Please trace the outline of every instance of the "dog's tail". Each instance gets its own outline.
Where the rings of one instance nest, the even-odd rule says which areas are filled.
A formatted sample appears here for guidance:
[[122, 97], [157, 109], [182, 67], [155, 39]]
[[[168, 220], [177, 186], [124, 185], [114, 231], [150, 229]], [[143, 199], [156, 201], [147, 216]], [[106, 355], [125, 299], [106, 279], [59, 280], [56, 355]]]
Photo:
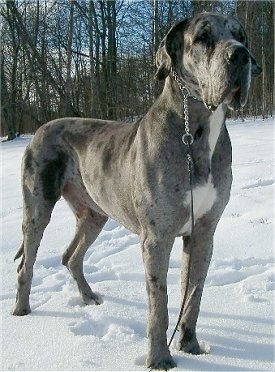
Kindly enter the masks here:
[[14, 258], [14, 261], [21, 257], [23, 255], [24, 247], [24, 243], [22, 243], [19, 249]]

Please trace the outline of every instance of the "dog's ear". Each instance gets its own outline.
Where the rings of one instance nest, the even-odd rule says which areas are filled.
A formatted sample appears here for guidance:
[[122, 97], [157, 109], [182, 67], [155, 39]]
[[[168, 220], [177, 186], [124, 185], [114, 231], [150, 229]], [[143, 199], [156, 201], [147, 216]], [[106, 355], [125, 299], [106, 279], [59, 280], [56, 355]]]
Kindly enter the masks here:
[[166, 42], [166, 38], [168, 37], [165, 37], [161, 42], [159, 47], [156, 53], [156, 61], [157, 71], [155, 75], [155, 79], [161, 80], [165, 79], [168, 75], [172, 66], [171, 59], [171, 58], [167, 51]]
[[171, 68], [176, 61], [177, 53], [183, 46], [183, 33], [187, 23], [188, 19], [185, 19], [171, 28], [165, 37], [161, 42], [156, 54], [156, 61], [157, 71], [154, 77], [159, 80], [163, 80], [169, 75]]

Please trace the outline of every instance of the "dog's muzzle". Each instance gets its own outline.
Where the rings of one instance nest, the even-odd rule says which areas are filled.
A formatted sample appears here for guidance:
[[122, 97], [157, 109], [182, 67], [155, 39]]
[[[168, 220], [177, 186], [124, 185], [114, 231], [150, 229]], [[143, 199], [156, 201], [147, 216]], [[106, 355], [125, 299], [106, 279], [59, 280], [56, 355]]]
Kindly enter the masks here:
[[[215, 111], [219, 104], [223, 102], [227, 104], [229, 108], [234, 110], [239, 109], [245, 105], [252, 74], [253, 61], [248, 49], [240, 43], [228, 43], [222, 54], [220, 54], [221, 62], [221, 66], [218, 71], [212, 71], [213, 78], [215, 82], [212, 91], [212, 95], [207, 95], [206, 93], [205, 105], [211, 112]], [[218, 80], [215, 80], [216, 78], [215, 72], [218, 72]]]
[[228, 70], [229, 84], [228, 88], [225, 92], [225, 97], [224, 101], [228, 106], [229, 108], [234, 110], [239, 109], [245, 105], [247, 98], [248, 91], [250, 84], [252, 72], [252, 65], [253, 65], [250, 54], [246, 47], [242, 45], [238, 44], [234, 44], [226, 49], [225, 54], [225, 59]]

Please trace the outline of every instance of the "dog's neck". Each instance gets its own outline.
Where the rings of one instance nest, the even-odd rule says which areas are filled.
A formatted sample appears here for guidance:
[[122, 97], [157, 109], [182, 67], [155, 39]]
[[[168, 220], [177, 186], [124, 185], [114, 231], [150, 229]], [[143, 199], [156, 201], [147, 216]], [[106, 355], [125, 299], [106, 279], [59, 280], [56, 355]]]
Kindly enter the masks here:
[[[178, 116], [180, 120], [183, 124], [185, 119], [184, 110], [184, 96], [177, 82], [171, 74], [166, 78], [164, 87], [162, 92], [156, 103], [158, 103], [164, 108], [173, 112]], [[189, 115], [189, 122], [190, 128], [197, 127], [198, 122], [200, 122], [203, 117], [206, 122], [212, 113], [205, 106], [202, 100], [193, 97], [192, 93], [191, 91], [191, 95], [187, 98], [187, 102]]]
[[199, 101], [202, 101], [201, 96], [200, 98], [198, 86], [194, 86], [194, 84], [190, 87], [178, 74], [176, 70], [172, 67], [169, 75], [171, 76], [178, 86], [184, 99], [188, 97], [192, 98]]
[[[159, 136], [162, 131], [166, 137], [168, 122], [170, 128], [174, 128], [173, 132], [182, 137], [186, 132], [186, 126], [184, 110], [184, 100], [183, 95], [176, 81], [169, 75], [166, 79], [164, 87], [162, 92], [146, 115], [148, 119], [146, 122], [146, 127], [152, 123], [158, 122], [158, 126], [154, 125], [152, 128], [152, 132]], [[215, 130], [215, 122], [217, 122], [218, 132], [220, 131], [223, 120], [224, 121], [226, 106], [222, 104], [218, 107], [216, 111], [212, 112], [206, 108], [203, 102], [190, 97], [187, 99], [188, 109], [188, 120], [189, 130], [194, 139], [194, 145], [203, 136], [208, 136], [210, 129], [210, 124]], [[215, 142], [216, 142], [219, 132], [215, 137]], [[217, 121], [217, 116], [219, 120]]]

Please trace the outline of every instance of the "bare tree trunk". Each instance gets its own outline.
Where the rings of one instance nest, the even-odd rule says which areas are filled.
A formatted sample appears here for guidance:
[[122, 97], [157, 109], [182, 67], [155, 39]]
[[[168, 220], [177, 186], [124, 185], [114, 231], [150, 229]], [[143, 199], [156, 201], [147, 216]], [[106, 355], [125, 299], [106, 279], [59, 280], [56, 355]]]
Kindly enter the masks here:
[[1, 53], [1, 99], [1, 136], [3, 136], [8, 135], [8, 139], [12, 139], [14, 136], [16, 129], [12, 120], [11, 115], [12, 110], [11, 109], [10, 105], [11, 101], [9, 95], [9, 94], [4, 67], [4, 57]]
[[116, 119], [117, 117], [116, 111], [117, 97], [117, 86], [116, 88], [117, 80], [117, 57], [116, 34], [116, 0], [107, 0], [107, 18], [108, 40], [107, 67], [107, 91], [108, 119]]
[[90, 98], [90, 105], [89, 103], [90, 109], [91, 117], [95, 117], [96, 115], [97, 93], [96, 74], [94, 62], [94, 29], [95, 29], [94, 25], [93, 18], [96, 17], [95, 13], [94, 4], [93, 0], [89, 0], [88, 22], [89, 43], [89, 47], [90, 69], [90, 91], [91, 89]]
[[[265, 80], [266, 76], [265, 65], [264, 44], [264, 33], [262, 28], [261, 33], [261, 46], [262, 72], [262, 118], [264, 119], [266, 115], [266, 91]], [[263, 23], [264, 21], [263, 8], [262, 6], [261, 12], [261, 16], [262, 24], [265, 24]]]
[[[154, 0], [153, 3], [153, 25], [152, 46], [152, 69], [153, 67], [152, 75], [153, 77], [153, 71], [155, 71], [156, 55], [157, 50], [159, 45], [159, 0]], [[160, 85], [158, 80], [155, 80], [154, 83], [153, 90], [154, 98], [156, 98], [157, 97], [159, 93]]]
[[16, 26], [18, 30], [19, 35], [21, 36], [23, 43], [29, 47], [32, 53], [34, 58], [38, 64], [41, 69], [44, 78], [48, 79], [53, 88], [59, 93], [60, 97], [64, 97], [64, 92], [62, 88], [57, 83], [48, 69], [46, 64], [36, 48], [32, 38], [30, 34], [25, 26], [21, 16], [17, 9], [16, 4], [13, 0], [8, 0], [7, 5], [9, 9], [14, 15], [17, 22]]
[[4, 113], [7, 129], [8, 140], [13, 139], [17, 130], [17, 107], [16, 103], [17, 99], [18, 83], [17, 79], [18, 63], [19, 43], [17, 38], [15, 25], [16, 21], [13, 13], [8, 9], [8, 1], [6, 4], [7, 8], [6, 19], [9, 25], [10, 32], [12, 41], [12, 62], [10, 72], [10, 85], [8, 89], [7, 81], [5, 76], [4, 67], [4, 56], [2, 56], [1, 63], [1, 74], [3, 80], [1, 86], [6, 94], [6, 101], [5, 106]]
[[73, 39], [74, 21], [74, 5], [75, 1], [74, 0], [70, 0], [69, 20], [68, 24], [67, 35], [67, 57], [66, 74], [65, 95], [65, 115], [68, 116], [73, 116], [72, 103], [72, 75], [71, 77], [72, 71], [72, 43]]

